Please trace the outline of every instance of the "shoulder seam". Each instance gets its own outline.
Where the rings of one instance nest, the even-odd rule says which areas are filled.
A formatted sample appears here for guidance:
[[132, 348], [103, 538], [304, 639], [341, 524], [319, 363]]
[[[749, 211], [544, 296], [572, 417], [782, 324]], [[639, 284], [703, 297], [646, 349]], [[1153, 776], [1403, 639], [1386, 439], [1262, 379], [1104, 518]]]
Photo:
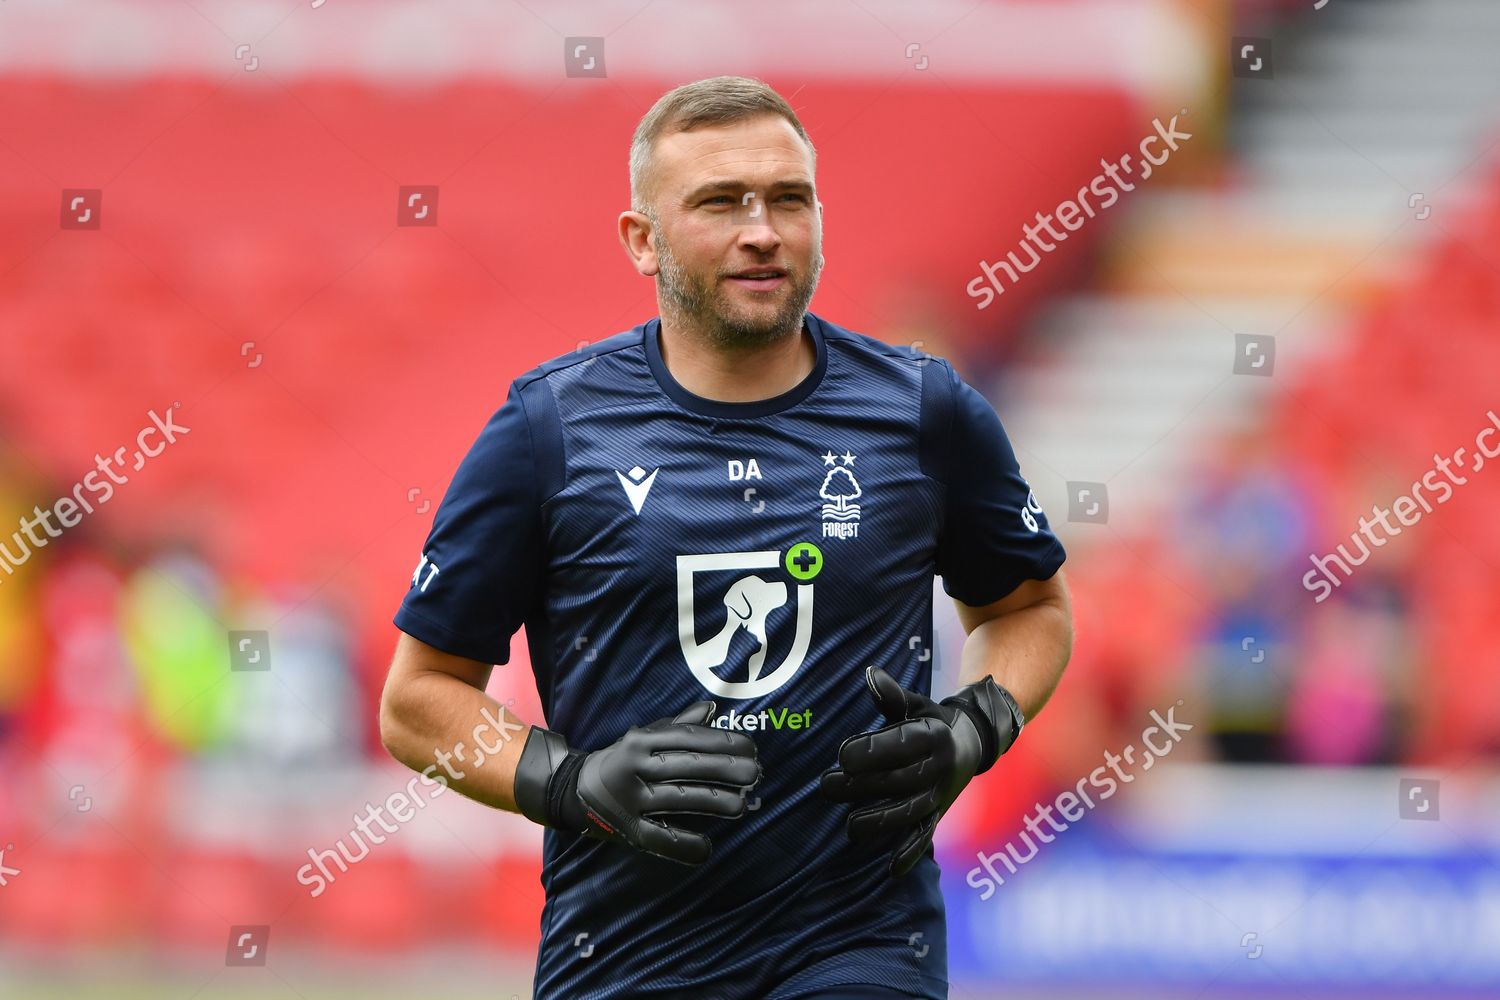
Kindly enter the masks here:
[[528, 436], [528, 455], [532, 473], [531, 490], [538, 511], [545, 501], [540, 497], [539, 483], [541, 479], [531, 413], [527, 405], [518, 379], [516, 396], [521, 409]]
[[532, 371], [519, 376], [516, 380], [520, 388], [558, 372], [563, 371], [578, 364], [622, 351], [639, 348], [643, 345], [638, 341], [625, 343], [608, 349], [586, 354], [580, 354], [575, 358], [564, 355], [549, 360], [535, 367]]
[[[919, 433], [919, 471], [947, 487], [951, 474], [950, 464], [954, 418], [956, 411], [956, 401], [953, 383], [953, 369], [946, 359], [931, 355], [929, 361], [921, 366], [922, 374], [919, 380], [919, 424], [927, 433]], [[928, 414], [925, 408], [930, 401], [941, 406], [942, 412]], [[928, 389], [929, 380], [939, 383], [933, 390]], [[921, 450], [923, 444], [931, 445], [932, 451]], [[928, 368], [934, 365], [939, 367], [929, 375]]]
[[517, 397], [522, 409], [528, 435], [528, 450], [532, 472], [532, 494], [539, 512], [566, 485], [566, 441], [563, 434], [561, 414], [551, 385], [543, 383], [536, 391], [548, 393], [552, 416], [556, 419], [559, 454], [557, 461], [561, 467], [557, 487], [551, 494], [543, 496], [543, 486], [552, 480], [542, 465], [542, 458], [537, 443], [532, 412], [525, 399], [525, 390], [540, 379], [532, 379], [521, 386], [518, 379]]

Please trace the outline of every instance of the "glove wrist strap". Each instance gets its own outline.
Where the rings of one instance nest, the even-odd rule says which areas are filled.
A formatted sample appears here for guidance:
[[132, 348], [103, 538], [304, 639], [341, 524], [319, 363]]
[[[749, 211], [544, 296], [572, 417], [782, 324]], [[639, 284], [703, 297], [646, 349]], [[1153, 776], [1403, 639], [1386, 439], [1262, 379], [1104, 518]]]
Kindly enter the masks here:
[[1024, 714], [1010, 693], [987, 675], [982, 680], [961, 689], [943, 702], [961, 710], [969, 717], [979, 731], [982, 747], [980, 765], [975, 774], [983, 774], [1006, 752], [1013, 746], [1025, 723]]
[[577, 832], [583, 829], [582, 806], [577, 797], [577, 776], [586, 755], [572, 750], [562, 735], [540, 727], [532, 726], [516, 770], [513, 795], [520, 813], [540, 825]]
[[549, 784], [548, 797], [548, 825], [558, 829], [574, 832], [586, 832], [592, 824], [587, 823], [584, 805], [578, 794], [578, 779], [587, 755], [581, 752], [571, 750], [558, 768]]

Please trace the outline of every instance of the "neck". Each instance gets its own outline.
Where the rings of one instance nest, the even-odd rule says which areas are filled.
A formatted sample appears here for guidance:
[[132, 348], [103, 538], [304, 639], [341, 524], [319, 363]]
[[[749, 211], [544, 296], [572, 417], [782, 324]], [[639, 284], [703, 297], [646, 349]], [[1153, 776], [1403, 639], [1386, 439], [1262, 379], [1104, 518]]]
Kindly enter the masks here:
[[752, 402], [774, 397], [793, 389], [812, 372], [816, 364], [816, 343], [803, 322], [794, 333], [765, 346], [739, 351], [726, 350], [709, 344], [701, 334], [687, 328], [664, 313], [661, 320], [660, 341], [662, 359], [671, 375], [683, 388], [699, 397], [720, 402]]

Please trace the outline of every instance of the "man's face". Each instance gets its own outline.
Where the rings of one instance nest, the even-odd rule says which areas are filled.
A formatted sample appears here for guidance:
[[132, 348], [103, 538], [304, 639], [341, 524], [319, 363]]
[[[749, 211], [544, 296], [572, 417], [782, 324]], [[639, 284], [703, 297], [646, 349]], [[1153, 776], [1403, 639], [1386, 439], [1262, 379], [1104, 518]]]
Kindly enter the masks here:
[[[822, 270], [821, 213], [817, 204], [809, 149], [788, 122], [776, 115], [763, 115], [736, 124], [672, 134], [658, 141], [655, 152], [655, 202], [653, 242], [658, 263], [658, 289], [664, 308], [674, 310], [719, 347], [746, 349], [765, 345], [797, 332]], [[741, 277], [756, 272], [774, 272], [771, 278]]]

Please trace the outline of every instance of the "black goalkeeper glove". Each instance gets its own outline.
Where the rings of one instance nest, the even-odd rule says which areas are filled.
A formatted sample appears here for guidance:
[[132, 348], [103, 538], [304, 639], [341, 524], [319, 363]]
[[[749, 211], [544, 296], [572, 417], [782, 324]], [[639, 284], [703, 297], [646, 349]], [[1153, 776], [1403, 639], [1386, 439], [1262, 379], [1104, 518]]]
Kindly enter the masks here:
[[690, 865], [703, 864], [713, 848], [709, 837], [653, 818], [685, 814], [737, 818], [746, 812], [746, 793], [761, 777], [755, 744], [748, 736], [707, 726], [716, 709], [713, 700], [696, 702], [676, 716], [632, 728], [616, 742], [590, 754], [570, 749], [563, 735], [538, 727], [531, 728], [515, 775], [515, 799], [521, 813], [539, 824], [625, 844], [643, 852]]
[[988, 769], [1016, 741], [1025, 719], [1010, 694], [988, 677], [939, 702], [904, 688], [886, 672], [871, 665], [866, 672], [866, 685], [890, 725], [845, 739], [838, 753], [839, 766], [822, 774], [821, 793], [836, 801], [861, 804], [849, 813], [846, 829], [851, 841], [862, 842], [905, 832], [891, 859], [890, 873], [897, 876], [906, 874], [930, 848], [936, 825], [972, 778]]

